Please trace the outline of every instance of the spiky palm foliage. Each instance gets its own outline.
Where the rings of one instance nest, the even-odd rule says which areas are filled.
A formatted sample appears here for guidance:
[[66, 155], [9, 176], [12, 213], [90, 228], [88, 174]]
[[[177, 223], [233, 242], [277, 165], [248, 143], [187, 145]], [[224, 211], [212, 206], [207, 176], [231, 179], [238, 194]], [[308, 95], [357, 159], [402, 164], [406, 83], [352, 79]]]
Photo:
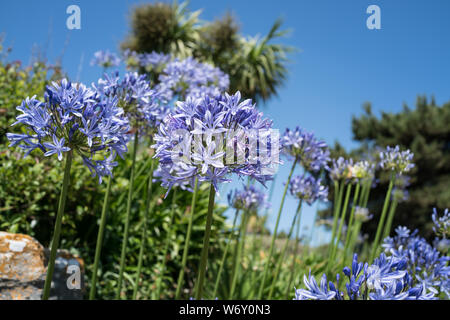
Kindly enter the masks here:
[[255, 37], [245, 38], [239, 34], [239, 27], [233, 14], [227, 13], [221, 18], [214, 21], [200, 24], [198, 17], [201, 11], [190, 12], [187, 8], [187, 2], [169, 4], [156, 2], [135, 7], [131, 17], [131, 33], [122, 45], [122, 49], [129, 49], [139, 52], [158, 52], [171, 53], [181, 58], [192, 55], [203, 62], [209, 62], [220, 68], [230, 76], [230, 92], [240, 91], [244, 97], [264, 102], [276, 94], [278, 89], [287, 76], [287, 54], [293, 51], [292, 47], [274, 43], [273, 41], [285, 35], [288, 31], [280, 29], [282, 24], [282, 20], [276, 20], [268, 34], [264, 38]]
[[283, 83], [286, 78], [288, 72], [286, 66], [288, 61], [287, 54], [293, 51], [293, 48], [284, 45], [272, 43], [273, 40], [284, 36], [290, 31], [286, 30], [280, 30], [282, 22], [279, 18], [275, 22], [267, 35], [261, 39], [257, 37], [245, 38], [241, 38], [240, 43], [240, 50], [238, 50], [230, 63], [231, 67], [229, 73], [232, 79], [230, 91], [240, 90], [243, 96], [264, 101], [277, 94], [277, 90]]
[[139, 52], [149, 52], [154, 51], [174, 54], [181, 57], [192, 55], [192, 51], [199, 39], [198, 29], [199, 25], [198, 17], [202, 11], [189, 12], [187, 8], [188, 2], [184, 2], [179, 5], [176, 1], [171, 4], [160, 2], [140, 5], [134, 8], [131, 17], [131, 33], [121, 45], [122, 49], [128, 49]]

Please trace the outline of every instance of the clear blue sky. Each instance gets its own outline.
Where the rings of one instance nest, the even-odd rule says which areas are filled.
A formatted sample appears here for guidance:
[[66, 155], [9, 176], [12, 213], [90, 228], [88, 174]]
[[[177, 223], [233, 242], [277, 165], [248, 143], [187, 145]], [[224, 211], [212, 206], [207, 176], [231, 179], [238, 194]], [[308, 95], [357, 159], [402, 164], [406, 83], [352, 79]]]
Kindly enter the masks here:
[[[191, 10], [204, 9], [201, 18], [209, 20], [219, 17], [229, 8], [239, 17], [242, 33], [248, 35], [265, 34], [278, 16], [284, 18], [286, 28], [292, 29], [292, 34], [281, 42], [297, 47], [301, 51], [291, 56], [290, 75], [284, 87], [280, 89], [278, 98], [271, 100], [263, 110], [274, 119], [275, 126], [281, 130], [299, 125], [314, 132], [331, 144], [337, 139], [347, 148], [355, 147], [351, 132], [351, 117], [362, 113], [362, 102], [371, 101], [376, 115], [381, 111], [395, 112], [401, 110], [402, 104], [414, 105], [417, 94], [434, 95], [439, 104], [450, 100], [450, 1], [402, 0], [389, 1], [371, 0], [337, 1], [333, 0], [297, 1], [287, 0], [231, 1], [191, 0], [190, 5]], [[63, 53], [62, 65], [71, 78], [90, 83], [100, 75], [101, 69], [88, 65], [94, 52], [101, 49], [117, 50], [120, 42], [129, 30], [128, 15], [133, 4], [143, 3], [145, 1], [67, 0], [49, 1], [17, 0], [0, 2], [0, 31], [6, 34], [6, 44], [14, 47], [10, 58], [29, 62], [33, 45], [41, 46], [51, 62]], [[66, 7], [75, 3], [81, 7], [81, 30], [67, 30], [66, 25]], [[376, 3], [381, 9], [381, 30], [368, 30], [366, 26], [366, 7]], [[280, 168], [273, 200], [275, 210], [281, 199], [282, 183], [288, 174], [289, 164]], [[286, 230], [290, 225], [296, 204], [293, 199], [287, 198], [280, 229]], [[305, 225], [310, 225], [315, 208], [306, 208], [303, 212]], [[268, 226], [274, 226], [275, 218], [272, 214]], [[322, 235], [318, 233], [315, 237], [316, 243]]]

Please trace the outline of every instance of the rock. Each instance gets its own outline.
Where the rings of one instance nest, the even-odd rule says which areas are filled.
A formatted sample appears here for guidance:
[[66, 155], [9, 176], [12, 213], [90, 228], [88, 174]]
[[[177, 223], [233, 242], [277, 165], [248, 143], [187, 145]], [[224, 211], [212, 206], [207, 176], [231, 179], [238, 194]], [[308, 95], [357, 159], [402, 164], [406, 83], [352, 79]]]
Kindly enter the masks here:
[[[49, 250], [44, 248], [37, 240], [27, 235], [0, 232], [0, 300], [39, 300], [41, 297], [46, 275], [46, 271], [49, 254]], [[64, 250], [58, 250], [57, 255], [51, 288], [50, 299], [82, 299], [84, 292], [84, 265], [83, 260], [72, 255], [68, 252]]]

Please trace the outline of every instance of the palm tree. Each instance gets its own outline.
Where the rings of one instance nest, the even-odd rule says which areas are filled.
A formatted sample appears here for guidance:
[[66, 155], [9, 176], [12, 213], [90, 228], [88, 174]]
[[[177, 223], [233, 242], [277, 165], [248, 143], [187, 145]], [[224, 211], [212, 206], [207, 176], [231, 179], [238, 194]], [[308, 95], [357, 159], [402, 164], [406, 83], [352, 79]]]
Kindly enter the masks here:
[[140, 52], [158, 52], [171, 53], [180, 58], [192, 56], [203, 62], [209, 62], [220, 68], [230, 76], [230, 92], [240, 91], [244, 97], [251, 98], [255, 101], [266, 101], [277, 93], [278, 88], [282, 85], [287, 75], [287, 55], [295, 49], [291, 47], [274, 43], [273, 40], [284, 36], [290, 31], [280, 30], [282, 23], [281, 19], [276, 20], [268, 34], [264, 38], [254, 37], [246, 38], [239, 34], [239, 27], [235, 17], [228, 11], [223, 17], [212, 22], [199, 23], [200, 10], [191, 13], [187, 8], [187, 2], [169, 4], [157, 2], [153, 4], [146, 4], [136, 7], [132, 13], [131, 20], [131, 26], [132, 32], [122, 44], [122, 49], [128, 49]]
[[243, 38], [240, 39], [240, 50], [236, 51], [234, 56], [230, 63], [229, 75], [231, 79], [231, 91], [240, 90], [243, 96], [251, 98], [257, 101], [261, 100], [264, 102], [277, 93], [277, 89], [282, 85], [287, 76], [288, 72], [286, 66], [288, 61], [287, 54], [294, 51], [294, 48], [279, 44], [272, 43], [272, 40], [285, 36], [289, 31], [287, 30], [281, 31], [282, 20], [277, 19], [267, 35], [261, 39], [257, 37]]

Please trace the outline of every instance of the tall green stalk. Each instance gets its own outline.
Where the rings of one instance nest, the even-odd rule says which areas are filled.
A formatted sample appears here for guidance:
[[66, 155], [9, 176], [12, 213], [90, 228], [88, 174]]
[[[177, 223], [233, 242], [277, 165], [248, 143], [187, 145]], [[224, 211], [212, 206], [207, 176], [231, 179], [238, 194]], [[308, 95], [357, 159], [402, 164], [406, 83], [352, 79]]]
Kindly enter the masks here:
[[258, 299], [261, 299], [262, 297], [263, 292], [268, 271], [271, 260], [273, 253], [274, 245], [277, 234], [278, 227], [285, 199], [291, 178], [298, 160], [297, 157], [293, 163], [293, 164], [286, 183], [282, 197], [278, 213], [276, 222], [271, 241], [268, 258], [264, 268], [263, 277], [259, 288], [258, 295]]
[[150, 173], [148, 179], [148, 185], [146, 195], [146, 199], [145, 210], [143, 220], [143, 224], [141, 232], [141, 244], [138, 259], [138, 263], [136, 273], [132, 299], [136, 300], [141, 274], [144, 253], [147, 240], [148, 217], [153, 210], [154, 204], [152, 200], [152, 196], [153, 194], [152, 190], [153, 186], [153, 173], [154, 165], [153, 161], [151, 162]]
[[328, 257], [331, 258], [331, 256], [333, 249], [334, 242], [337, 230], [339, 216], [342, 199], [343, 198], [344, 182], [342, 181], [334, 181], [334, 215], [333, 219], [332, 232], [330, 244], [328, 250]]
[[224, 252], [222, 258], [220, 262], [219, 269], [216, 280], [212, 297], [215, 298], [217, 293], [223, 269], [229, 248], [232, 241], [236, 225], [238, 214], [239, 216], [239, 210], [236, 210], [231, 231], [228, 237]]
[[133, 190], [134, 181], [135, 175], [135, 171], [136, 155], [138, 147], [138, 130], [136, 130], [134, 137], [134, 145], [132, 157], [131, 175], [130, 176], [128, 197], [126, 214], [122, 244], [120, 263], [119, 275], [117, 287], [116, 299], [120, 299], [120, 296], [122, 288], [123, 276], [125, 265], [125, 258], [127, 246], [129, 230], [130, 219], [131, 215], [131, 209]]
[[195, 209], [196, 200], [198, 192], [198, 180], [196, 177], [195, 181], [194, 190], [192, 197], [191, 207], [188, 228], [185, 241], [182, 259], [181, 267], [178, 278], [175, 299], [180, 299], [181, 292], [183, 284], [184, 276], [187, 260], [191, 235]]
[[300, 214], [302, 202], [302, 200], [301, 199], [298, 206], [288, 233], [287, 238], [283, 247], [280, 255], [278, 258], [278, 262], [277, 264], [275, 273], [273, 277], [269, 292], [268, 301], [272, 298], [276, 282], [281, 269], [288, 245], [293, 232], [294, 227], [297, 219], [300, 220]]
[[391, 178], [389, 184], [387, 193], [385, 199], [381, 215], [378, 225], [376, 233], [375, 239], [372, 246], [370, 258], [370, 263], [372, 263], [375, 257], [376, 253], [378, 249], [381, 233], [381, 232], [383, 228], [390, 199], [393, 186], [395, 182], [395, 175], [393, 174], [392, 173]]
[[173, 189], [172, 197], [171, 210], [170, 217], [169, 226], [166, 238], [165, 245], [163, 252], [163, 260], [161, 269], [160, 274], [157, 281], [156, 298], [158, 299], [160, 298], [161, 286], [162, 281], [164, 276], [167, 259], [167, 255], [170, 243], [171, 237], [171, 232], [174, 218], [175, 214], [176, 200], [176, 192], [177, 188]]
[[347, 252], [350, 240], [350, 237], [353, 226], [354, 215], [357, 203], [359, 199], [360, 185], [359, 181], [356, 185], [355, 191], [353, 199], [352, 207], [349, 220], [346, 236], [344, 247], [344, 263], [345, 261], [347, 256]]
[[300, 225], [301, 219], [298, 219], [296, 224], [296, 231], [295, 246], [292, 259], [291, 270], [288, 284], [287, 289], [285, 296], [286, 301], [287, 300], [292, 289], [291, 288], [292, 282], [294, 278], [295, 270], [295, 260], [298, 252], [298, 248], [300, 240]]
[[207, 217], [204, 236], [203, 245], [202, 249], [201, 254], [199, 269], [199, 273], [197, 282], [196, 299], [201, 301], [203, 294], [203, 287], [207, 264], [209, 245], [210, 235], [213, 218], [213, 213], [215, 198], [215, 190], [213, 184], [211, 183], [209, 195], [209, 200]]
[[333, 265], [334, 264], [336, 252], [339, 245], [339, 243], [343, 227], [345, 220], [347, 209], [352, 187], [352, 183], [350, 181], [347, 187], [346, 194], [341, 214], [338, 231], [336, 236], [335, 243], [333, 243], [331, 258], [329, 261], [329, 266]]
[[89, 300], [94, 300], [95, 298], [97, 281], [98, 271], [98, 267], [100, 259], [103, 239], [106, 223], [107, 213], [109, 205], [109, 201], [111, 188], [111, 182], [112, 178], [108, 177], [106, 190], [103, 204], [98, 234], [97, 239], [95, 257], [91, 284]]
[[390, 209], [388, 216], [387, 222], [385, 227], [383, 235], [383, 239], [389, 236], [391, 231], [393, 220], [398, 203], [397, 198], [396, 200], [395, 196], [391, 204]]
[[232, 300], [233, 296], [237, 281], [237, 276], [239, 273], [241, 261], [243, 254], [245, 246], [248, 223], [250, 217], [250, 213], [244, 211], [241, 218], [242, 219], [241, 228], [242, 239], [239, 239], [238, 245], [237, 258], [235, 262], [233, 273], [232, 282], [228, 298]]
[[60, 235], [61, 231], [61, 227], [67, 195], [70, 177], [70, 172], [73, 155], [73, 151], [71, 150], [67, 152], [67, 153], [62, 186], [58, 205], [58, 209], [56, 218], [55, 225], [51, 247], [50, 256], [48, 264], [46, 277], [43, 292], [42, 300], [48, 300], [50, 293], [52, 278], [54, 270], [56, 255], [59, 244]]

